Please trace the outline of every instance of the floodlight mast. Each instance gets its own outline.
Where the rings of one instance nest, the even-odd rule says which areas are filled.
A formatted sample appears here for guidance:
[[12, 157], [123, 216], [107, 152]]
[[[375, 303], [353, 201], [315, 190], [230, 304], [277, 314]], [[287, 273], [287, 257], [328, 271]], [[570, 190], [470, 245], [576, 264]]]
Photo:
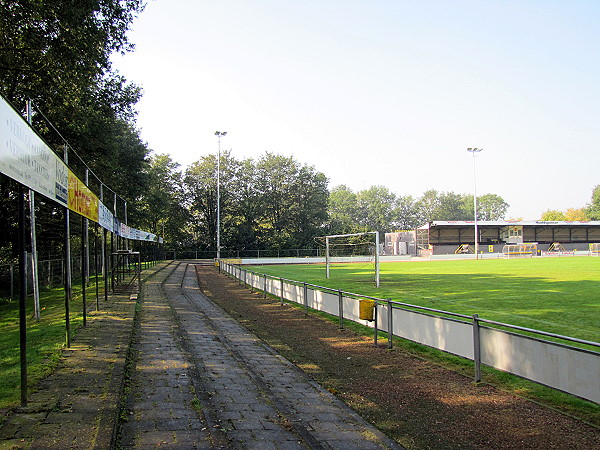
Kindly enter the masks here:
[[477, 206], [477, 198], [476, 175], [476, 169], [475, 160], [476, 154], [482, 151], [482, 148], [467, 148], [467, 151], [471, 153], [473, 157], [473, 168], [474, 190], [474, 229], [475, 259], [479, 259], [479, 242], [478, 229]]
[[226, 136], [227, 132], [214, 131], [216, 132], [214, 133], [218, 138], [218, 147], [217, 170], [217, 214], [216, 247], [216, 257], [217, 261], [220, 261], [220, 248], [221, 250], [220, 241], [220, 166], [221, 144], [221, 137]]

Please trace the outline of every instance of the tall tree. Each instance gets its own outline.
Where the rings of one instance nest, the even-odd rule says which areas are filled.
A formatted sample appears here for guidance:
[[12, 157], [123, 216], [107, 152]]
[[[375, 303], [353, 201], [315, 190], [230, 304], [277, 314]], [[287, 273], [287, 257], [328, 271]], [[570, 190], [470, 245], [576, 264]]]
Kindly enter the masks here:
[[167, 154], [157, 154], [150, 158], [149, 166], [145, 174], [148, 180], [146, 190], [140, 200], [138, 208], [141, 214], [139, 223], [144, 229], [162, 236], [175, 247], [183, 247], [190, 240], [186, 233], [189, 216], [188, 210], [185, 206], [185, 196], [183, 190], [182, 174], [179, 170], [179, 164], [175, 162]]
[[333, 188], [329, 194], [328, 205], [328, 213], [329, 219], [328, 234], [348, 234], [358, 231], [357, 208], [357, 200], [356, 195], [351, 189], [344, 185], [340, 185]]
[[568, 208], [565, 212], [565, 217], [567, 221], [585, 221], [589, 220], [587, 214], [586, 209], [584, 208]]
[[600, 220], [600, 185], [598, 185], [593, 188], [591, 201], [586, 208], [586, 212], [587, 216], [590, 220]]
[[556, 210], [547, 210], [542, 214], [541, 219], [543, 221], [562, 221], [566, 220], [565, 214], [563, 212]]
[[415, 202], [412, 196], [408, 195], [409, 196], [399, 196], [396, 198], [395, 207], [393, 211], [394, 220], [393, 225], [396, 230], [412, 230], [423, 224], [419, 222], [418, 211]]
[[124, 52], [132, 48], [127, 36], [127, 32], [135, 16], [143, 10], [144, 2], [140, 0], [88, 0], [42, 1], [15, 0], [0, 2], [0, 88], [3, 95], [18, 105], [29, 99], [43, 103], [52, 101], [76, 102], [85, 90], [95, 85], [97, 80], [111, 70], [110, 56], [114, 52]]
[[[486, 194], [477, 197], [477, 212], [478, 220], [491, 221], [501, 220], [505, 218], [509, 205], [505, 202], [501, 196], [494, 194]], [[466, 213], [466, 220], [472, 220], [474, 215], [473, 195], [464, 195], [464, 209]]]
[[393, 228], [395, 202], [396, 202], [396, 195], [383, 186], [373, 186], [368, 189], [360, 191], [356, 194], [357, 202], [358, 223], [363, 231], [378, 231], [382, 234], [389, 231]]

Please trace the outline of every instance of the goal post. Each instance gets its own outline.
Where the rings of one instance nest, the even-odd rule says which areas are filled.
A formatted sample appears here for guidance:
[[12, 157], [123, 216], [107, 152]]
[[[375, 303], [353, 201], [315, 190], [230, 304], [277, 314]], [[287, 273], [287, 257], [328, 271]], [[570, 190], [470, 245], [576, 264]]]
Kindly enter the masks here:
[[332, 241], [334, 242], [337, 240], [365, 236], [374, 235], [375, 239], [373, 252], [374, 256], [375, 274], [375, 279], [376, 287], [379, 287], [380, 283], [380, 272], [379, 268], [380, 264], [379, 249], [379, 232], [374, 231], [368, 232], [347, 234], [331, 235], [325, 236], [325, 248], [326, 278], [330, 279], [330, 269], [332, 258], [331, 251]]

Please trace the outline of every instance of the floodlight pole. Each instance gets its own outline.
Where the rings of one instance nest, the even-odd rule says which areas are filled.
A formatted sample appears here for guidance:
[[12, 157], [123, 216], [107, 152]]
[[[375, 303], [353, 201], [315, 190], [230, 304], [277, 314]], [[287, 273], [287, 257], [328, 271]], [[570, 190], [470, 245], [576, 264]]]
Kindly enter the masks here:
[[218, 147], [217, 170], [217, 219], [216, 242], [216, 257], [217, 261], [220, 261], [220, 248], [221, 250], [220, 241], [220, 166], [221, 144], [221, 137], [226, 135], [227, 132], [214, 131], [216, 132], [214, 133], [218, 138]]
[[482, 151], [482, 148], [467, 148], [467, 151], [471, 153], [473, 157], [473, 168], [474, 190], [474, 229], [475, 237], [474, 235], [475, 253], [475, 259], [479, 259], [479, 243], [478, 228], [477, 205], [477, 199], [476, 176], [476, 169], [475, 160], [476, 154]]

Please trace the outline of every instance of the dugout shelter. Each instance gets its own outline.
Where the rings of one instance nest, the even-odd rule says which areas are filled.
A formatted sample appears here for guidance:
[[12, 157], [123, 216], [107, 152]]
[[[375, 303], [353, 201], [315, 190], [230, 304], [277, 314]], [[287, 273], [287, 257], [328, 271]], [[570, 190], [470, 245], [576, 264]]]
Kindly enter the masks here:
[[[477, 221], [480, 253], [497, 253], [502, 251], [502, 247], [507, 244], [536, 243], [539, 251], [547, 251], [553, 244], [558, 243], [567, 251], [581, 251], [588, 250], [590, 243], [600, 243], [600, 221], [573, 222], [567, 221]], [[459, 248], [469, 249], [475, 242], [475, 237], [474, 221], [434, 221], [426, 224], [416, 230], [417, 247], [419, 254], [447, 254], [456, 253]]]

